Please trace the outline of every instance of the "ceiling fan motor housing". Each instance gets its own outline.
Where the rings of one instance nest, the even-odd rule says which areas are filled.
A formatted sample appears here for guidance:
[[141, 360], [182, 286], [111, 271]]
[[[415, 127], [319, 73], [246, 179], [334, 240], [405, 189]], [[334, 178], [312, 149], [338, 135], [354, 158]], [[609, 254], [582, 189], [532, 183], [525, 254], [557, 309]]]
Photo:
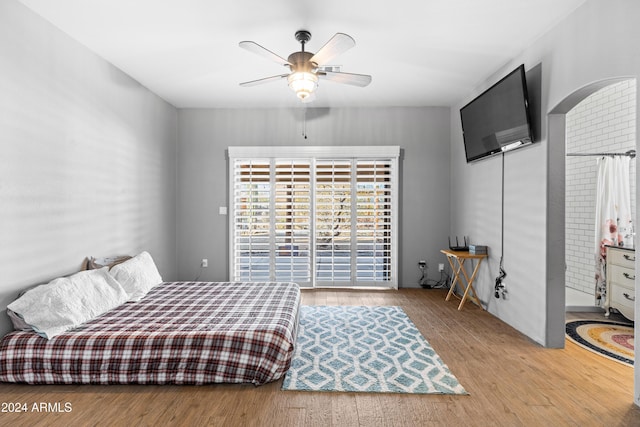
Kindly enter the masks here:
[[295, 52], [288, 56], [288, 60], [291, 65], [289, 66], [293, 72], [314, 72], [314, 69], [318, 66], [309, 60], [314, 56], [309, 52], [301, 51], [299, 52]]

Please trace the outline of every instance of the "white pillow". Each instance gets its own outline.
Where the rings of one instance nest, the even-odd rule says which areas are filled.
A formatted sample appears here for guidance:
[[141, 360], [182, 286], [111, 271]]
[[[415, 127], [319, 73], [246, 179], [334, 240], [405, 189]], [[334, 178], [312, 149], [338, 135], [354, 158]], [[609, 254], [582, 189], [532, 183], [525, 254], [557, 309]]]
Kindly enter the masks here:
[[144, 297], [152, 288], [163, 281], [150, 254], [145, 251], [126, 261], [116, 265], [111, 268], [110, 273], [121, 285], [128, 295], [128, 301], [138, 301]]
[[83, 271], [68, 277], [54, 279], [47, 284], [33, 288], [6, 307], [39, 334], [44, 337], [49, 339], [98, 316], [126, 302], [127, 295], [123, 288], [109, 273], [107, 267], [96, 270]]

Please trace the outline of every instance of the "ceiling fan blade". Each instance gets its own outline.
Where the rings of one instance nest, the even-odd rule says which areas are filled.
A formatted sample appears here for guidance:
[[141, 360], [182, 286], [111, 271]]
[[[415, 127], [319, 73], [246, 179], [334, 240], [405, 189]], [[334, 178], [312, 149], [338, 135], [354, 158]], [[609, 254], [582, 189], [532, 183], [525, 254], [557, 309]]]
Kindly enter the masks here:
[[341, 33], [337, 33], [309, 60], [318, 65], [323, 65], [338, 55], [355, 46], [355, 40], [347, 34]]
[[275, 62], [285, 66], [291, 66], [292, 64], [287, 60], [258, 44], [252, 41], [243, 41], [239, 43], [240, 47], [245, 49], [251, 52], [262, 56]]
[[240, 86], [247, 87], [255, 86], [258, 85], [278, 80], [289, 77], [287, 73], [282, 75], [278, 75], [264, 78], [245, 82], [240, 83]]
[[326, 80], [332, 81], [337, 83], [348, 84], [356, 86], [363, 87], [367, 86], [372, 81], [372, 77], [369, 75], [349, 73], [335, 72], [318, 72], [318, 76]]

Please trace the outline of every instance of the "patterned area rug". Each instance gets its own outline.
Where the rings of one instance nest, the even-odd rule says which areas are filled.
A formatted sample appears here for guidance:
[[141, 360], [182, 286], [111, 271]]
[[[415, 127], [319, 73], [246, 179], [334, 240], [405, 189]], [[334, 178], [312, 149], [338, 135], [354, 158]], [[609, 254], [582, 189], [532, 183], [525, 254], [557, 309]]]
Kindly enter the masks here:
[[566, 333], [567, 337], [580, 346], [603, 356], [628, 365], [633, 366], [634, 362], [634, 328], [633, 324], [627, 324], [609, 321], [589, 320], [578, 320], [566, 322]]
[[432, 394], [468, 394], [400, 307], [324, 306], [302, 306], [299, 329], [292, 364], [283, 381], [282, 390], [364, 392]]

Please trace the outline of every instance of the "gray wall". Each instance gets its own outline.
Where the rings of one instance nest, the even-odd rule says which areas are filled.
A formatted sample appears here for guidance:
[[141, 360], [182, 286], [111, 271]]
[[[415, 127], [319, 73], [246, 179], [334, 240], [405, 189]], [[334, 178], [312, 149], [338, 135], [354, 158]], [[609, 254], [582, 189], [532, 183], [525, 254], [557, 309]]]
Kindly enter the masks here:
[[[400, 242], [399, 287], [417, 287], [420, 274], [417, 264], [420, 259], [428, 260], [430, 277], [437, 278], [437, 262], [446, 262], [438, 251], [446, 245], [449, 226], [449, 108], [387, 108], [307, 109], [307, 140], [302, 137], [304, 109], [295, 109], [261, 109], [249, 110], [223, 109], [207, 110], [179, 110], [178, 213], [178, 275], [181, 280], [192, 280], [200, 275], [201, 280], [228, 280], [228, 217], [217, 213], [219, 207], [228, 205], [228, 174], [226, 152], [227, 146], [282, 145], [397, 145], [401, 146], [400, 175]], [[199, 271], [201, 258], [209, 258], [209, 268]]]
[[[84, 257], [135, 253], [144, 249], [152, 253], [164, 278], [171, 279], [176, 275], [175, 261], [177, 114], [176, 109], [15, 1], [1, 1], [0, 6], [0, 275], [0, 307], [6, 307], [22, 288], [77, 271]], [[7, 316], [0, 316], [0, 334], [11, 329]]]
[[[640, 16], [640, 2], [633, 0], [618, 0], [610, 2], [590, 0], [477, 88], [478, 93], [519, 64], [524, 63], [527, 69], [542, 63], [542, 87], [541, 110], [543, 117], [541, 142], [529, 148], [511, 153], [506, 159], [507, 174], [505, 236], [505, 266], [509, 275], [506, 281], [510, 298], [489, 303], [489, 311], [538, 342], [553, 346], [562, 346], [564, 342], [564, 120], [563, 114], [583, 98], [604, 85], [597, 82], [640, 75], [640, 49], [636, 41], [640, 39], [640, 27], [632, 17]], [[452, 229], [464, 229], [495, 249], [478, 282], [478, 290], [485, 299], [492, 299], [491, 293], [499, 259], [496, 217], [499, 217], [499, 204], [489, 202], [500, 199], [485, 188], [495, 188], [499, 183], [500, 159], [491, 159], [475, 165], [465, 165], [457, 109], [452, 107], [451, 117], [452, 133], [451, 165], [460, 175], [452, 175]], [[640, 370], [636, 369], [636, 403], [640, 402], [639, 398]], [[640, 302], [636, 297], [636, 313]], [[636, 146], [639, 132], [636, 127]], [[640, 110], [636, 109], [636, 123]], [[491, 201], [482, 201], [486, 195]]]
[[[503, 159], [501, 155], [466, 164], [459, 113], [458, 109], [488, 86], [484, 86], [458, 106], [452, 109], [451, 118], [452, 126], [451, 171], [452, 202], [451, 206], [452, 224], [452, 234], [468, 235], [472, 243], [489, 246], [489, 258], [480, 269], [474, 286], [485, 308], [539, 343], [544, 343], [545, 306], [544, 291], [545, 263], [545, 191], [546, 187], [545, 160], [546, 153], [544, 140], [504, 155], [504, 247], [501, 240], [502, 194], [502, 175]], [[499, 275], [500, 254], [504, 254], [504, 266], [507, 276], [504, 282], [507, 288], [507, 299], [494, 299], [495, 278]], [[499, 72], [495, 79], [489, 81], [490, 85], [519, 65], [514, 63]], [[525, 64], [527, 69], [535, 64]]]

